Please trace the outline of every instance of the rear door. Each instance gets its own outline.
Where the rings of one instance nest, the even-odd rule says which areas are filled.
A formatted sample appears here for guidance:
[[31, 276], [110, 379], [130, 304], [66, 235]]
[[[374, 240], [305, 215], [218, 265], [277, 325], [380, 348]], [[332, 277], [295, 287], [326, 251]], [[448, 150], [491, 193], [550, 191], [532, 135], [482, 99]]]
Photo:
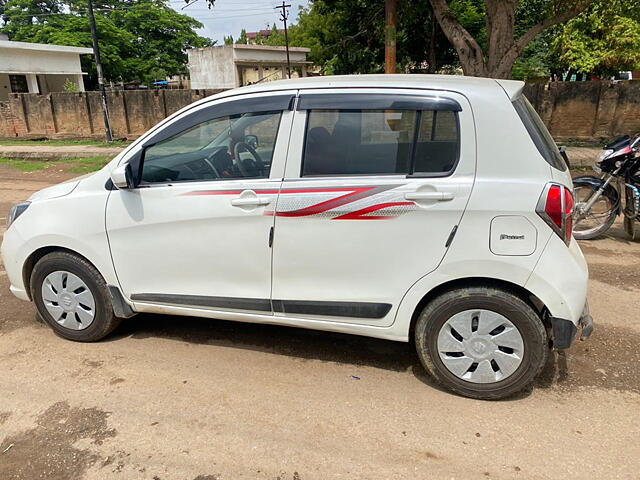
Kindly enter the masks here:
[[273, 281], [272, 302], [275, 315], [305, 317], [312, 321], [319, 320], [389, 326], [401, 299], [413, 283], [436, 268], [445, 254], [450, 236], [461, 219], [474, 181], [475, 163], [475, 136], [470, 107], [464, 96], [436, 91], [343, 89], [338, 91], [322, 90], [304, 91], [299, 97], [295, 114], [284, 180], [275, 209], [275, 238], [273, 248]]

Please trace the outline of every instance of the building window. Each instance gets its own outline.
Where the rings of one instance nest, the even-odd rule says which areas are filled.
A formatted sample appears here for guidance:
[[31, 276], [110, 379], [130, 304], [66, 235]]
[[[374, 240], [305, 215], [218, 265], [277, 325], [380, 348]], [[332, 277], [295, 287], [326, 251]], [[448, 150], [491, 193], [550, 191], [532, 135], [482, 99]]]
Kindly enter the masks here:
[[9, 75], [10, 84], [12, 93], [29, 93], [26, 77], [25, 75]]

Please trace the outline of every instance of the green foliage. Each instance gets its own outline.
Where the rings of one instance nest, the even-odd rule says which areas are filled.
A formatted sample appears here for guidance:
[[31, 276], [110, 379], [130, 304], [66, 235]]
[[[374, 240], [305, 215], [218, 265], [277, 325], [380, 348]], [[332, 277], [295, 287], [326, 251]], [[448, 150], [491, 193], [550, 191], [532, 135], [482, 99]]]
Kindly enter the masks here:
[[[101, 0], [95, 4], [96, 20], [100, 49], [106, 79], [112, 81], [139, 81], [147, 83], [170, 76], [186, 73], [186, 49], [211, 45], [211, 40], [198, 36], [194, 29], [203, 27], [198, 21], [188, 16], [179, 14], [168, 6], [166, 0]], [[91, 47], [91, 38], [85, 2], [81, 0], [8, 0], [4, 7], [3, 18], [5, 25], [0, 30], [9, 34], [12, 40]], [[92, 56], [83, 56], [83, 70], [95, 76], [95, 64]]]
[[70, 79], [66, 78], [64, 83], [63, 86], [63, 91], [66, 92], [78, 92], [79, 88], [77, 83], [70, 80]]
[[[289, 28], [289, 45], [311, 48], [309, 59], [319, 66], [324, 74], [375, 73], [384, 71], [384, 0], [314, 0], [307, 6], [300, 8], [297, 18]], [[411, 12], [400, 16], [397, 34], [398, 64], [398, 71], [424, 71], [428, 69], [434, 71], [442, 66], [455, 63], [455, 53], [440, 30], [436, 29], [436, 41], [434, 45], [437, 65], [429, 65], [432, 29], [431, 10], [427, 1], [407, 0], [399, 0], [398, 12]], [[257, 36], [255, 43], [269, 45], [285, 45], [284, 35], [274, 24], [268, 36]], [[245, 43], [243, 32], [236, 43]], [[472, 0], [454, 0], [459, 3]]]
[[604, 76], [612, 75], [620, 71], [640, 69], [640, 3], [636, 0], [599, 0], [585, 12], [557, 29], [556, 35], [551, 44], [551, 53], [559, 68], [576, 72]]
[[513, 65], [512, 76], [514, 79], [523, 80], [541, 78], [549, 78], [552, 65], [550, 58], [549, 47], [547, 39], [549, 35], [543, 34], [538, 37], [531, 42], [520, 57]]

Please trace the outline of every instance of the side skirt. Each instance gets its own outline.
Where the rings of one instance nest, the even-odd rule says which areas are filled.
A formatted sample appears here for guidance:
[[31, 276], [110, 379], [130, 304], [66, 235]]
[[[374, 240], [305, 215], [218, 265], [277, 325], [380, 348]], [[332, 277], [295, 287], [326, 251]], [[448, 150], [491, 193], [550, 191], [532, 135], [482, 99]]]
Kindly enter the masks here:
[[292, 314], [310, 315], [372, 319], [380, 319], [385, 317], [391, 309], [392, 305], [387, 303], [359, 302], [311, 301], [287, 300], [277, 300], [245, 298], [186, 295], [142, 293], [131, 295], [131, 300], [135, 302], [146, 302], [194, 307], [218, 308], [262, 312], [274, 312]]

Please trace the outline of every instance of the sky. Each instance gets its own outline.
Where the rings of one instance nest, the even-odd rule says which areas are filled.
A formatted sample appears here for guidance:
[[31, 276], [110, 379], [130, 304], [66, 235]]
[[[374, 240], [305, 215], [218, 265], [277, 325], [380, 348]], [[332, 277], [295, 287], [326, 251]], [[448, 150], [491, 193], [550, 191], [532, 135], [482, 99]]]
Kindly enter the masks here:
[[[206, 0], [199, 0], [195, 3], [183, 9], [185, 5], [185, 0], [169, 0], [170, 6], [180, 13], [192, 16], [204, 24], [204, 28], [199, 30], [198, 34], [218, 41], [218, 45], [222, 45], [224, 36], [233, 35], [234, 39], [238, 37], [242, 28], [248, 31], [254, 31], [271, 27], [275, 22], [279, 29], [282, 28], [279, 11], [274, 8], [278, 3], [283, 4], [275, 0], [215, 0], [215, 6], [211, 9], [207, 8]], [[287, 0], [286, 3], [291, 5], [289, 12], [289, 22], [295, 23], [299, 6], [308, 4], [308, 0]]]

